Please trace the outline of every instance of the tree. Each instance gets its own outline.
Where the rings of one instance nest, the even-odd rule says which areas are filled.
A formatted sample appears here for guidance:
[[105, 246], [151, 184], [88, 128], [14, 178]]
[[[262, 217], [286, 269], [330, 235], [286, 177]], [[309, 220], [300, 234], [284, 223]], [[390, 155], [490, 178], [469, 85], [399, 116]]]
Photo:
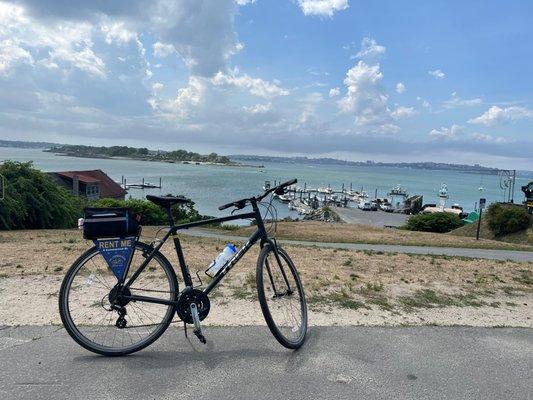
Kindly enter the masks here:
[[68, 228], [76, 226], [77, 218], [82, 215], [83, 200], [71, 195], [68, 191], [56, 184], [50, 176], [34, 168], [31, 162], [26, 163], [7, 161], [0, 165], [0, 173], [5, 177], [5, 193], [4, 200], [0, 200], [0, 230], [52, 228]]

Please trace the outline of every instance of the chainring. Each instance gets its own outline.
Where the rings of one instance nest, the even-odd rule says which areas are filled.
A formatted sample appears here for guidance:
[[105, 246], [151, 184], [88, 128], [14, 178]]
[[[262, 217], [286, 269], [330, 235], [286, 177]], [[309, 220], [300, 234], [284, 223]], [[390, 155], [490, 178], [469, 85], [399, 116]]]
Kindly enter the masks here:
[[191, 288], [187, 288], [181, 293], [176, 306], [176, 312], [180, 319], [189, 324], [193, 324], [193, 320], [190, 309], [190, 304], [195, 303], [197, 308], [200, 320], [204, 320], [207, 316], [210, 310], [210, 302], [208, 296], [202, 291], [197, 289]]

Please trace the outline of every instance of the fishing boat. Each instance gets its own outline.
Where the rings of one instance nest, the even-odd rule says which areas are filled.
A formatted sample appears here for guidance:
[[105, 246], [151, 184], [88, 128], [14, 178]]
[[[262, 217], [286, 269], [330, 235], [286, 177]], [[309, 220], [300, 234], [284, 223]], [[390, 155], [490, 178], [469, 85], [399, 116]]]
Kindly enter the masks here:
[[387, 195], [391, 199], [390, 204], [393, 212], [403, 212], [406, 207], [406, 201], [409, 197], [408, 190], [400, 185], [397, 185], [391, 189]]

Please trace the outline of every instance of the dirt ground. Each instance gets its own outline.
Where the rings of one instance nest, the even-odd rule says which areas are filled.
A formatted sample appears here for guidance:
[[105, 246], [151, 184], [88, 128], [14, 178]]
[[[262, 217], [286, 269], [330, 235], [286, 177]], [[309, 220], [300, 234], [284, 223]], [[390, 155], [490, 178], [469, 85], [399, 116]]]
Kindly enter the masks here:
[[[512, 326], [533, 327], [533, 264], [506, 261], [476, 260], [442, 256], [423, 256], [329, 249], [298, 246], [284, 246], [297, 266], [303, 281], [310, 310], [309, 320], [311, 325], [426, 325]], [[84, 241], [78, 230], [42, 230], [34, 231], [1, 232], [0, 238], [0, 325], [60, 324], [57, 306], [58, 291], [64, 274], [81, 253], [91, 247], [92, 243]], [[211, 312], [205, 322], [214, 325], [247, 325], [264, 323], [256, 295], [255, 280], [255, 269], [258, 252], [257, 247], [247, 254], [223, 281], [222, 287], [211, 294]], [[186, 258], [192, 273], [199, 269], [201, 274], [226, 243], [215, 239], [183, 236], [182, 240]], [[163, 248], [163, 254], [179, 269], [172, 243], [168, 242]], [[147, 228], [143, 241], [150, 242], [155, 231]], [[161, 277], [154, 274], [152, 278], [155, 285]]]

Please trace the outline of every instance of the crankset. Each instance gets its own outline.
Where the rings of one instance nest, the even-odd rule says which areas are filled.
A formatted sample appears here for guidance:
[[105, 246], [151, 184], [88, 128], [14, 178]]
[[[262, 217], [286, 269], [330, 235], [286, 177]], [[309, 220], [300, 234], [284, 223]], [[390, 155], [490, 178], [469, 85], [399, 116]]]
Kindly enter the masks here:
[[194, 324], [194, 328], [193, 332], [197, 337], [201, 343], [205, 344], [206, 340], [203, 334], [200, 321], [206, 318], [210, 309], [210, 302], [207, 296], [203, 291], [188, 287], [180, 295], [176, 308], [177, 314], [184, 323], [185, 335], [187, 338], [187, 324]]
[[181, 320], [189, 324], [193, 324], [194, 322], [191, 310], [191, 304], [195, 304], [198, 315], [200, 321], [206, 318], [210, 310], [210, 302], [206, 294], [200, 290], [192, 288], [187, 288], [180, 294], [176, 308], [177, 314]]

